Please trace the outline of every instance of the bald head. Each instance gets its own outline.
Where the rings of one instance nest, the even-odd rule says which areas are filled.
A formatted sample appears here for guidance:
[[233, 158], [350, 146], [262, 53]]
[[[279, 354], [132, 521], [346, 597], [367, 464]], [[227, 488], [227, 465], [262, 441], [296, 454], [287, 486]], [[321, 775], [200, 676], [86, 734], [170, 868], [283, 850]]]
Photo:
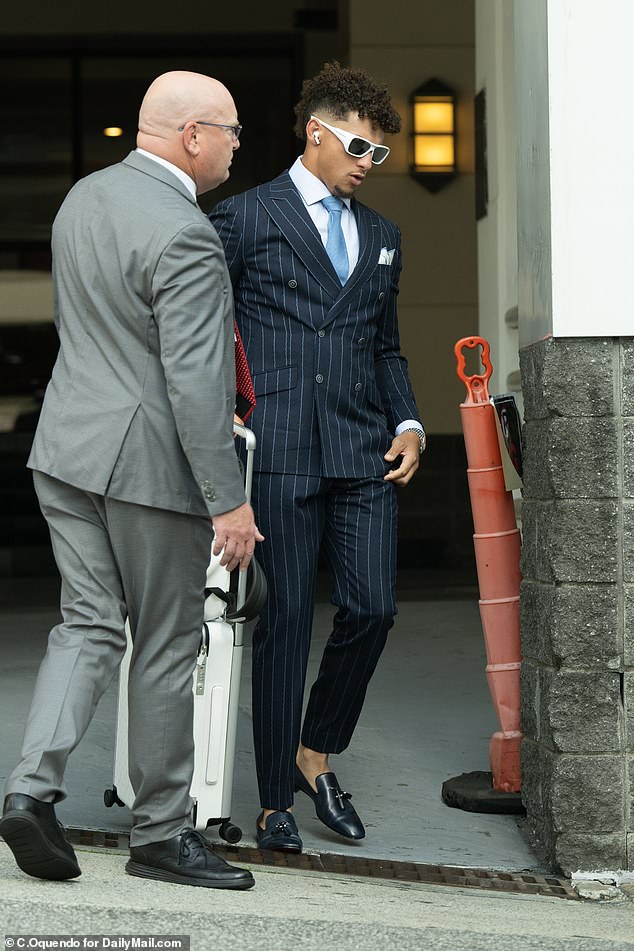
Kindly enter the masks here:
[[[147, 91], [140, 107], [137, 146], [167, 160], [189, 174], [198, 185], [206, 189], [216, 186], [202, 181], [200, 147], [195, 123], [199, 121], [236, 124], [237, 118], [235, 103], [227, 88], [217, 80], [202, 74], [186, 71], [172, 71], [161, 75], [154, 80]], [[219, 146], [223, 149], [227, 142], [218, 141]], [[230, 163], [231, 153], [230, 149], [226, 159]]]
[[188, 120], [223, 108], [232, 101], [230, 94], [224, 85], [211, 77], [196, 73], [184, 71], [173, 71], [164, 74], [155, 79], [148, 89], [141, 105], [139, 117], [139, 134], [165, 138], [169, 137]]

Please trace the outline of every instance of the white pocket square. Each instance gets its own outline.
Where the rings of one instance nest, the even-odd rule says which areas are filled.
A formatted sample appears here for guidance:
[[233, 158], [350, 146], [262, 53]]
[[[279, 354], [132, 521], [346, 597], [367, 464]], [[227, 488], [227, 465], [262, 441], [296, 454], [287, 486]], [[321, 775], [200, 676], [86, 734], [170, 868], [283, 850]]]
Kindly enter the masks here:
[[391, 265], [392, 263], [395, 252], [395, 249], [389, 250], [386, 248], [382, 248], [380, 252], [378, 263], [380, 265]]

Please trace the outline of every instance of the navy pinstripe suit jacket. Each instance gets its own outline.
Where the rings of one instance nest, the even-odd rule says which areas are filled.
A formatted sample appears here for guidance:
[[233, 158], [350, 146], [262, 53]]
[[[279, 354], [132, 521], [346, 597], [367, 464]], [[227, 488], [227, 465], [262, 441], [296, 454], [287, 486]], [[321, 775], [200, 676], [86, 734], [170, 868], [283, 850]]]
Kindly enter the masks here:
[[[396, 305], [401, 264], [400, 233], [395, 224], [353, 199], [352, 206], [359, 230], [359, 260], [347, 283], [342, 288], [319, 235], [287, 171], [273, 181], [222, 202], [209, 215], [223, 242], [234, 290], [237, 319], [253, 377], [257, 404], [249, 423], [257, 435], [256, 470], [340, 478], [382, 477], [388, 469], [384, 457], [397, 424], [407, 418], [420, 419], [403, 357], [400, 353]], [[378, 264], [382, 247], [394, 252], [392, 264]]]

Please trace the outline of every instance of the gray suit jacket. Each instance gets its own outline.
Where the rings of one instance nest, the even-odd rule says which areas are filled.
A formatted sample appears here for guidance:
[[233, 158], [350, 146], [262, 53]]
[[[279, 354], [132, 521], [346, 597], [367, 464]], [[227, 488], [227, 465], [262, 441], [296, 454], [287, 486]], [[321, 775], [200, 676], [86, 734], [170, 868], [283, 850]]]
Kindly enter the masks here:
[[54, 221], [52, 242], [56, 324], [60, 338], [60, 351], [46, 394], [28, 466], [82, 489], [126, 501], [197, 515], [220, 514], [244, 502], [244, 490], [232, 437], [232, 421], [235, 402], [235, 374], [231, 284], [221, 244], [214, 229], [183, 184], [168, 169], [134, 151], [123, 162], [90, 175], [73, 186]]

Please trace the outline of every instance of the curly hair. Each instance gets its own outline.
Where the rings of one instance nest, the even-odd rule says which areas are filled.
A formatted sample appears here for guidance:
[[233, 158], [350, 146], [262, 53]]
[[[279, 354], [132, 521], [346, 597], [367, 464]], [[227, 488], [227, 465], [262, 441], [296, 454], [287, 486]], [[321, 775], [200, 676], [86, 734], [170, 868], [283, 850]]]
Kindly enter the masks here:
[[305, 138], [305, 129], [311, 115], [324, 112], [335, 119], [345, 120], [351, 112], [358, 113], [360, 118], [369, 118], [372, 124], [387, 133], [398, 133], [401, 127], [401, 117], [393, 107], [387, 86], [376, 84], [363, 69], [342, 67], [337, 60], [325, 64], [317, 75], [303, 82], [301, 98], [294, 109], [297, 120], [293, 130], [299, 139]]

